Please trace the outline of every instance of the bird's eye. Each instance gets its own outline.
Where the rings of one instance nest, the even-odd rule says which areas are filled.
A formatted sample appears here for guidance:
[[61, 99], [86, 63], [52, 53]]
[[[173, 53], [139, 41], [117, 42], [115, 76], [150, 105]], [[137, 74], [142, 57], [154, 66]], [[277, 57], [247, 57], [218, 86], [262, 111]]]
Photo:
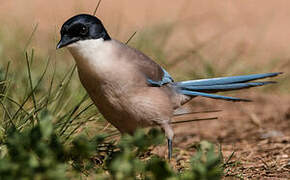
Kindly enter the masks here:
[[69, 27], [71, 28], [68, 28], [67, 33], [68, 34], [73, 37], [84, 36], [86, 36], [88, 34], [88, 30], [89, 32], [88, 26], [81, 24], [75, 24]]
[[82, 35], [86, 35], [88, 32], [88, 28], [86, 26], [82, 26], [80, 29], [80, 32], [78, 32]]

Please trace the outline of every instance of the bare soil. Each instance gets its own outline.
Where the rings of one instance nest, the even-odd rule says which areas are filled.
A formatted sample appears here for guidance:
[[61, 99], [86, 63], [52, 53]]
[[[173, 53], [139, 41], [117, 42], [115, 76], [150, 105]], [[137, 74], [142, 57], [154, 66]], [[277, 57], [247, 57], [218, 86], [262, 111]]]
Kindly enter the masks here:
[[[222, 110], [221, 112], [211, 113], [200, 115], [196, 114], [193, 118], [210, 117], [218, 117], [218, 120], [204, 121], [196, 122], [174, 125], [175, 135], [174, 147], [176, 147], [174, 163], [177, 167], [183, 163], [188, 162], [189, 155], [192, 155], [195, 151], [193, 145], [203, 140], [207, 140], [221, 146], [225, 161], [229, 158], [232, 153], [235, 153], [230, 160], [225, 179], [237, 178], [238, 177], [246, 179], [290, 179], [290, 96], [278, 96], [266, 94], [253, 93], [247, 94], [243, 93], [238, 95], [249, 98], [255, 101], [248, 103], [240, 103], [226, 102], [218, 100], [211, 100], [203, 98], [197, 98], [193, 100], [192, 104], [196, 111], [213, 110]], [[166, 147], [163, 147], [163, 155]], [[160, 156], [162, 154], [160, 150], [159, 152]]]

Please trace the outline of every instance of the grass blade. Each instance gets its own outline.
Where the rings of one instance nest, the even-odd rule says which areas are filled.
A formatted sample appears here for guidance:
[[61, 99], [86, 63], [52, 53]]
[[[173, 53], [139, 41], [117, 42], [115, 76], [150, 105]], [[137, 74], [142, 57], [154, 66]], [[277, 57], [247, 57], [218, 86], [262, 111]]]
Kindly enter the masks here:
[[93, 13], [93, 16], [95, 16], [99, 7], [102, 0], [99, 0], [95, 9]]
[[129, 38], [126, 42], [125, 44], [128, 44], [135, 35], [136, 35], [137, 31], [135, 31]]

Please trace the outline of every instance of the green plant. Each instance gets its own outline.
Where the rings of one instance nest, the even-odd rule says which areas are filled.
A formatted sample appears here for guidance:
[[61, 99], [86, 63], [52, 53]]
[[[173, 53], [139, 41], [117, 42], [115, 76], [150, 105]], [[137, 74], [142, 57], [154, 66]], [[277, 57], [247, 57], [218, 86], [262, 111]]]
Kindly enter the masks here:
[[198, 151], [191, 161], [191, 165], [188, 169], [181, 173], [175, 172], [171, 167], [168, 161], [160, 157], [154, 156], [142, 160], [142, 157], [149, 147], [158, 145], [164, 141], [163, 133], [156, 129], [151, 129], [147, 135], [143, 130], [139, 130], [132, 136], [127, 135], [123, 136], [117, 144], [111, 141], [106, 140], [107, 135], [98, 135], [90, 139], [82, 135], [75, 137], [70, 145], [64, 145], [56, 134], [50, 118], [42, 119], [37, 125], [21, 132], [14, 128], [9, 129], [7, 135], [1, 144], [0, 177], [4, 179], [67, 179], [71, 176], [69, 173], [80, 176], [88, 176], [92, 175], [100, 177], [104, 179], [117, 179], [119, 180], [128, 179], [219, 179], [222, 174], [222, 166], [220, 158], [214, 150], [214, 146], [207, 142], [202, 142]]
[[66, 170], [65, 157], [65, 150], [62, 144], [59, 139], [53, 131], [53, 128], [50, 119], [44, 119], [39, 122], [36, 126], [30, 129], [27, 129], [20, 133], [15, 127], [10, 127], [7, 131], [7, 136], [2, 141], [1, 145], [1, 149], [6, 149], [7, 153], [1, 151], [2, 158], [0, 160], [0, 175], [1, 179], [67, 179], [65, 175]]

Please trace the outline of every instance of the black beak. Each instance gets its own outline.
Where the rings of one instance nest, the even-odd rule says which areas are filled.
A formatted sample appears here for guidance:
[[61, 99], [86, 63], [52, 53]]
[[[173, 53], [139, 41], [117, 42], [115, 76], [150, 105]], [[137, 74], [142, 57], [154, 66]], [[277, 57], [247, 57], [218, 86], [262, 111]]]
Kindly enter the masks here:
[[80, 39], [74, 38], [69, 37], [65, 35], [63, 36], [62, 36], [60, 41], [59, 42], [56, 47], [56, 49], [59, 49], [75, 42], [79, 40]]
[[56, 49], [60, 49], [60, 48], [64, 47], [64, 43], [62, 43], [62, 38], [58, 43], [56, 47]]

